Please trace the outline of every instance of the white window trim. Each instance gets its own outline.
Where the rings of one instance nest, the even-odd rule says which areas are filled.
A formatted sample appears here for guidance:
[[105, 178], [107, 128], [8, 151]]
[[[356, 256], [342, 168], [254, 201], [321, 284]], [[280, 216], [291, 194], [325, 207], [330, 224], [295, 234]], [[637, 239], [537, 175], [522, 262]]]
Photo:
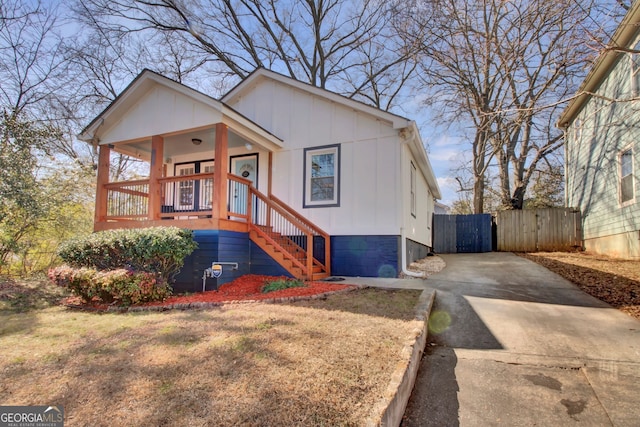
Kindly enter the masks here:
[[[632, 92], [632, 96], [640, 96], [640, 53], [629, 52], [630, 68], [631, 88]], [[637, 50], [640, 46], [640, 41], [633, 48]]]
[[[303, 208], [324, 207], [340, 207], [340, 144], [335, 144], [333, 145], [305, 148], [304, 151], [304, 186], [303, 190], [304, 194]], [[326, 154], [330, 154], [331, 153], [335, 154], [334, 173], [334, 190], [333, 199], [329, 200], [315, 201], [311, 201], [311, 160], [313, 155]]]
[[[618, 171], [618, 178], [617, 182], [618, 188], [618, 199], [619, 207], [624, 207], [635, 203], [636, 199], [635, 170], [635, 166], [633, 144], [629, 144], [629, 145], [619, 150], [617, 157]], [[633, 197], [626, 201], [622, 202], [622, 158], [623, 154], [630, 151], [631, 153], [631, 169], [632, 185]]]
[[410, 207], [411, 215], [416, 219], [417, 211], [417, 202], [416, 191], [417, 193], [416, 184], [416, 180], [417, 170], [412, 160], [410, 163]]

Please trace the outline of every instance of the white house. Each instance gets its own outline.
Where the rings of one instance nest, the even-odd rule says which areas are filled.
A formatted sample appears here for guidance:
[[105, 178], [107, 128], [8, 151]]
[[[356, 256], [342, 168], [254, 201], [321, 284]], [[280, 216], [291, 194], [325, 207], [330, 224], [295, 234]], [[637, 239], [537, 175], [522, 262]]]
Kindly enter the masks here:
[[[415, 122], [264, 69], [258, 69], [219, 101], [146, 69], [83, 131], [80, 137], [100, 148], [96, 205], [95, 230], [170, 225], [193, 229], [200, 248], [187, 261], [175, 287], [185, 290], [202, 290], [203, 272], [213, 261], [238, 262], [239, 270], [226, 271], [219, 280], [208, 279], [208, 287], [224, 283], [242, 274], [279, 274], [316, 279], [330, 276], [396, 276], [412, 261], [426, 255], [432, 246], [432, 218], [435, 200], [441, 195]], [[109, 155], [112, 149], [150, 162], [149, 178], [136, 181], [108, 183]]]
[[586, 250], [623, 258], [640, 258], [640, 212], [638, 178], [635, 170], [639, 160], [640, 111], [640, 3], [635, 1], [609, 43], [612, 48], [600, 55], [576, 94], [559, 119], [558, 124], [565, 132], [565, 178], [566, 206], [579, 208], [582, 212], [584, 244]]

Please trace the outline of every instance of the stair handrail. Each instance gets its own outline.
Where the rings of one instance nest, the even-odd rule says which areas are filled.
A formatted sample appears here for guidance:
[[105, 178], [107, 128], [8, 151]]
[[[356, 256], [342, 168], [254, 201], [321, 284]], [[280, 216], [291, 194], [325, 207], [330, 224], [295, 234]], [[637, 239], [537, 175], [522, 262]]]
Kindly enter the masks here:
[[[316, 262], [325, 269], [328, 274], [330, 271], [330, 235], [319, 228], [272, 194], [268, 196], [258, 190], [253, 185], [249, 185], [249, 192], [261, 200], [270, 208], [275, 210], [294, 225], [302, 230], [306, 230], [307, 240], [307, 264], [306, 268], [308, 276], [311, 278], [313, 273], [313, 263]], [[314, 233], [324, 238], [325, 244], [325, 261], [323, 265], [313, 257], [313, 237]], [[250, 224], [262, 234], [264, 234], [250, 219]]]
[[305, 217], [304, 217], [299, 214], [287, 204], [271, 193], [269, 193], [269, 199], [275, 202], [281, 207], [296, 217], [305, 224], [313, 231], [318, 235], [324, 238], [325, 244], [325, 260], [324, 267], [328, 273], [331, 271], [330, 266], [330, 235], [326, 232], [310, 221]]
[[303, 222], [306, 226], [317, 234], [329, 239], [329, 234], [310, 221], [306, 218], [302, 216], [296, 211], [274, 195], [269, 193], [269, 199], [273, 201], [288, 212], [296, 217], [299, 221]]

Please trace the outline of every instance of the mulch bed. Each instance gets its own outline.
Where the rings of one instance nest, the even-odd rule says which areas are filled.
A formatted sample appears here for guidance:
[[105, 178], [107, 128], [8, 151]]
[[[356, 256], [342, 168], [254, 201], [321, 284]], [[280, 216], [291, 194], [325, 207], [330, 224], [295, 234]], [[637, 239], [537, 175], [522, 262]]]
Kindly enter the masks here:
[[217, 306], [229, 303], [250, 302], [275, 302], [294, 301], [304, 299], [321, 298], [333, 293], [349, 291], [359, 287], [355, 285], [330, 283], [326, 282], [305, 282], [305, 287], [295, 287], [267, 293], [261, 293], [262, 287], [268, 282], [285, 278], [263, 275], [244, 275], [228, 283], [221, 285], [217, 291], [208, 291], [189, 294], [180, 294], [172, 296], [161, 302], [152, 302], [129, 307], [124, 307], [113, 305], [101, 304], [98, 300], [90, 303], [84, 303], [77, 297], [68, 298], [65, 303], [68, 307], [96, 311], [135, 311], [204, 308]]

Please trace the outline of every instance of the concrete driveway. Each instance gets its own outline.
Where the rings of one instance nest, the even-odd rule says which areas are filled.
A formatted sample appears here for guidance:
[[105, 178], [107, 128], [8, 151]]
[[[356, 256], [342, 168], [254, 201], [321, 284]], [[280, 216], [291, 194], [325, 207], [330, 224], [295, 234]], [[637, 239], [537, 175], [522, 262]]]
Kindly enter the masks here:
[[640, 322], [585, 294], [572, 284], [538, 265], [510, 253], [442, 255], [448, 267], [426, 280], [426, 285], [436, 289], [436, 298], [430, 320], [429, 340], [402, 426], [561, 426], [570, 425], [593, 426], [640, 426]]

